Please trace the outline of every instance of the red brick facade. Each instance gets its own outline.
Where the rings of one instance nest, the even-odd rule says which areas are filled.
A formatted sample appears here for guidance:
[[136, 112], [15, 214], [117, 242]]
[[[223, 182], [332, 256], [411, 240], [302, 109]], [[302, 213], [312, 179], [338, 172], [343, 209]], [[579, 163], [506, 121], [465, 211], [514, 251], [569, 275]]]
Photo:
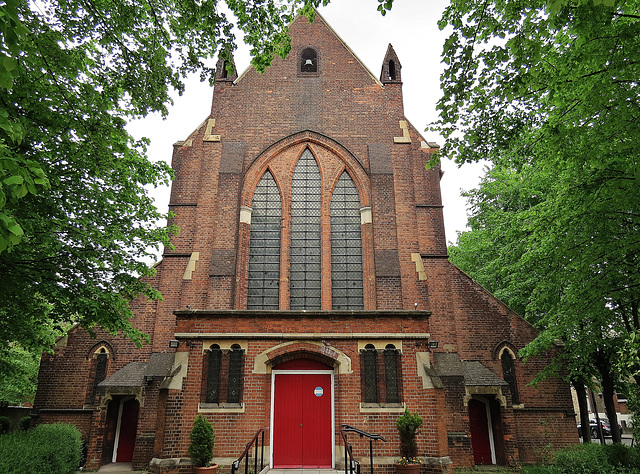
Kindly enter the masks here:
[[[292, 50], [287, 60], [278, 60], [262, 75], [251, 69], [241, 75], [224, 73], [220, 62], [210, 115], [188, 139], [174, 146], [173, 165], [176, 175], [171, 194], [172, 223], [180, 228], [172, 250], [166, 250], [153, 283], [164, 295], [160, 302], [134, 301], [136, 325], [150, 336], [150, 343], [141, 348], [99, 331], [95, 339], [75, 328], [52, 354], [43, 357], [36, 401], [40, 422], [69, 421], [78, 425], [88, 446], [87, 468], [94, 468], [118, 458], [124, 450], [120, 411], [128, 399], [136, 400], [139, 407], [132, 460], [135, 468], [149, 466], [155, 472], [186, 471], [189, 465], [187, 449], [193, 419], [201, 412], [215, 425], [215, 460], [228, 467], [260, 427], [272, 428], [273, 383], [280, 363], [300, 359], [319, 361], [332, 371], [333, 442], [331, 466], [342, 465], [340, 426], [346, 424], [387, 438], [374, 444], [374, 463], [380, 472], [391, 472], [399, 451], [395, 421], [406, 407], [425, 419], [418, 436], [419, 454], [425, 462], [424, 472], [452, 472], [452, 467], [475, 465], [468, 404], [474, 398], [487, 405], [486, 435], [490, 440], [492, 457], [479, 462], [507, 465], [536, 462], [548, 451], [578, 442], [569, 387], [557, 380], [547, 380], [535, 388], [526, 385], [550, 360], [544, 358], [523, 364], [516, 352], [535, 337], [535, 329], [448, 262], [440, 193], [440, 169], [425, 170], [426, 159], [437, 150], [404, 118], [400, 60], [389, 46], [379, 80], [369, 72], [319, 15], [312, 24], [300, 18], [291, 26]], [[292, 174], [304, 150], [310, 151], [320, 171], [320, 308], [305, 310], [289, 310], [291, 290]], [[277, 310], [247, 310], [252, 201], [258, 183], [268, 170], [277, 184], [282, 207]], [[339, 177], [346, 172], [360, 195], [363, 305], [360, 309], [333, 310], [330, 202]], [[220, 350], [221, 397], [231, 392], [229, 353], [242, 350], [240, 402], [208, 401], [209, 349]], [[365, 368], [368, 349], [381, 378], [396, 370], [388, 360], [399, 360], [397, 388], [390, 387], [389, 378], [377, 382], [382, 397], [397, 389], [399, 399], [388, 402], [366, 402], [364, 394], [372, 379]], [[502, 354], [506, 351], [513, 356], [519, 403], [513, 404], [511, 386], [503, 380]], [[368, 442], [352, 436], [354, 454], [364, 464], [368, 464]], [[305, 48], [314, 48], [315, 71], [305, 72], [301, 59]], [[107, 356], [104, 378], [96, 361]], [[179, 341], [178, 349], [168, 346], [171, 340]]]

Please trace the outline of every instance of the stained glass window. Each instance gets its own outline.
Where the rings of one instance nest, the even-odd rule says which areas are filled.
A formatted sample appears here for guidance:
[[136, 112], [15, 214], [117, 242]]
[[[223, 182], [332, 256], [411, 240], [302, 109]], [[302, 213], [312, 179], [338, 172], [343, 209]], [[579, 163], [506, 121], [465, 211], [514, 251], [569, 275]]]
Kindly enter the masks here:
[[247, 309], [279, 309], [280, 250], [281, 216], [281, 200], [279, 190], [271, 173], [267, 171], [263, 176], [257, 186], [253, 196], [250, 239], [248, 277], [247, 290]]
[[290, 267], [290, 309], [321, 309], [321, 180], [319, 168], [311, 152], [307, 148], [301, 156], [294, 170], [292, 180], [291, 244]]
[[363, 288], [362, 247], [359, 193], [347, 172], [342, 173], [332, 195], [330, 210], [331, 220], [331, 245], [332, 309], [364, 309]]

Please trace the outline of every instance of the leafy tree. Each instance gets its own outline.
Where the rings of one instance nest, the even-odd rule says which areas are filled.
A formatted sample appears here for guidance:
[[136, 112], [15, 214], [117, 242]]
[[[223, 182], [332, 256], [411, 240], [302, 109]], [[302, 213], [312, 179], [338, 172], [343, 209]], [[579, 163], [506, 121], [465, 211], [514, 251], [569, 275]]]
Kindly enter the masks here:
[[3, 375], [0, 378], [0, 403], [6, 403], [12, 405], [20, 405], [26, 402], [32, 403], [38, 372], [40, 358], [39, 353], [35, 353], [24, 349], [17, 344], [14, 343], [9, 346], [0, 349], [0, 373]]
[[549, 347], [557, 338], [566, 343], [565, 362], [577, 380], [599, 374], [615, 441], [620, 439], [611, 398], [618, 379], [628, 374], [640, 375], [639, 315], [640, 277], [637, 271], [640, 252], [640, 207], [638, 158], [640, 150], [640, 63], [637, 52], [640, 47], [640, 1], [597, 0], [512, 2], [487, 0], [483, 2], [455, 1], [445, 11], [440, 25], [454, 28], [444, 47], [443, 98], [438, 102], [441, 118], [437, 126], [448, 139], [441, 153], [461, 163], [487, 160], [494, 166], [479, 190], [471, 195], [474, 215], [469, 235], [461, 235], [453, 259], [541, 329], [540, 337], [525, 352], [529, 355]]
[[[140, 278], [154, 273], [148, 264], [158, 247], [168, 244], [173, 228], [156, 228], [161, 217], [146, 189], [169, 182], [172, 172], [165, 163], [153, 163], [146, 157], [146, 140], [136, 141], [125, 130], [126, 121], [155, 112], [166, 114], [171, 90], [183, 91], [185, 76], [199, 71], [202, 79], [213, 80], [212, 57], [228, 55], [235, 47], [232, 17], [252, 47], [253, 65], [262, 72], [276, 55], [285, 56], [291, 47], [286, 28], [299, 11], [312, 19], [315, 7], [328, 4], [330, 0], [205, 0], [198, 2], [181, 0], [129, 2], [122, 0], [45, 0], [38, 2], [7, 0], [0, 6], [0, 276], [0, 347], [19, 347], [36, 352], [50, 346], [56, 334], [78, 323], [88, 330], [98, 325], [114, 334], [119, 332], [141, 344], [145, 337], [131, 325], [129, 299], [142, 295], [153, 299], [161, 296]], [[377, 0], [382, 13], [391, 8], [392, 0]]]

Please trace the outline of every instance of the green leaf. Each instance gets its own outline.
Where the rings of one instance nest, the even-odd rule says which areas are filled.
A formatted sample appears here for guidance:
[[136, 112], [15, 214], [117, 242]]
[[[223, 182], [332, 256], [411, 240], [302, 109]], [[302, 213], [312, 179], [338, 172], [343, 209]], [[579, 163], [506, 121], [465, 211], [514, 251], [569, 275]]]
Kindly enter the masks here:
[[20, 176], [14, 176], [16, 175], [3, 179], [3, 183], [7, 185], [19, 185], [23, 183], [24, 179]]

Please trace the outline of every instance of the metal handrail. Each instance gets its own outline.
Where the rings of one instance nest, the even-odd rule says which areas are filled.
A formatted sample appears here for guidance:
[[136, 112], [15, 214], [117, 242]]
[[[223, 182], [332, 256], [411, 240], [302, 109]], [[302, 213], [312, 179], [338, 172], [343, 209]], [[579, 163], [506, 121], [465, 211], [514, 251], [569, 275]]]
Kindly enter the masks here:
[[360, 463], [353, 458], [352, 447], [348, 442], [346, 432], [353, 432], [357, 434], [361, 437], [365, 437], [369, 438], [370, 473], [373, 474], [374, 470], [373, 465], [373, 450], [372, 446], [374, 440], [380, 440], [386, 443], [386, 439], [377, 434], [372, 434], [346, 424], [342, 424], [341, 434], [345, 448], [345, 474], [354, 474], [354, 469], [357, 474], [360, 474]]
[[[249, 453], [252, 447], [255, 445], [254, 454], [254, 474], [261, 472], [264, 467], [264, 442], [265, 432], [270, 428], [260, 428], [249, 443], [246, 444], [246, 447], [240, 457], [231, 464], [231, 474], [235, 474], [239, 470], [240, 462], [245, 459], [244, 474], [248, 474], [249, 470], [248, 469]], [[258, 449], [260, 449], [260, 471], [257, 470], [258, 460]], [[257, 442], [261, 437], [261, 445]]]

